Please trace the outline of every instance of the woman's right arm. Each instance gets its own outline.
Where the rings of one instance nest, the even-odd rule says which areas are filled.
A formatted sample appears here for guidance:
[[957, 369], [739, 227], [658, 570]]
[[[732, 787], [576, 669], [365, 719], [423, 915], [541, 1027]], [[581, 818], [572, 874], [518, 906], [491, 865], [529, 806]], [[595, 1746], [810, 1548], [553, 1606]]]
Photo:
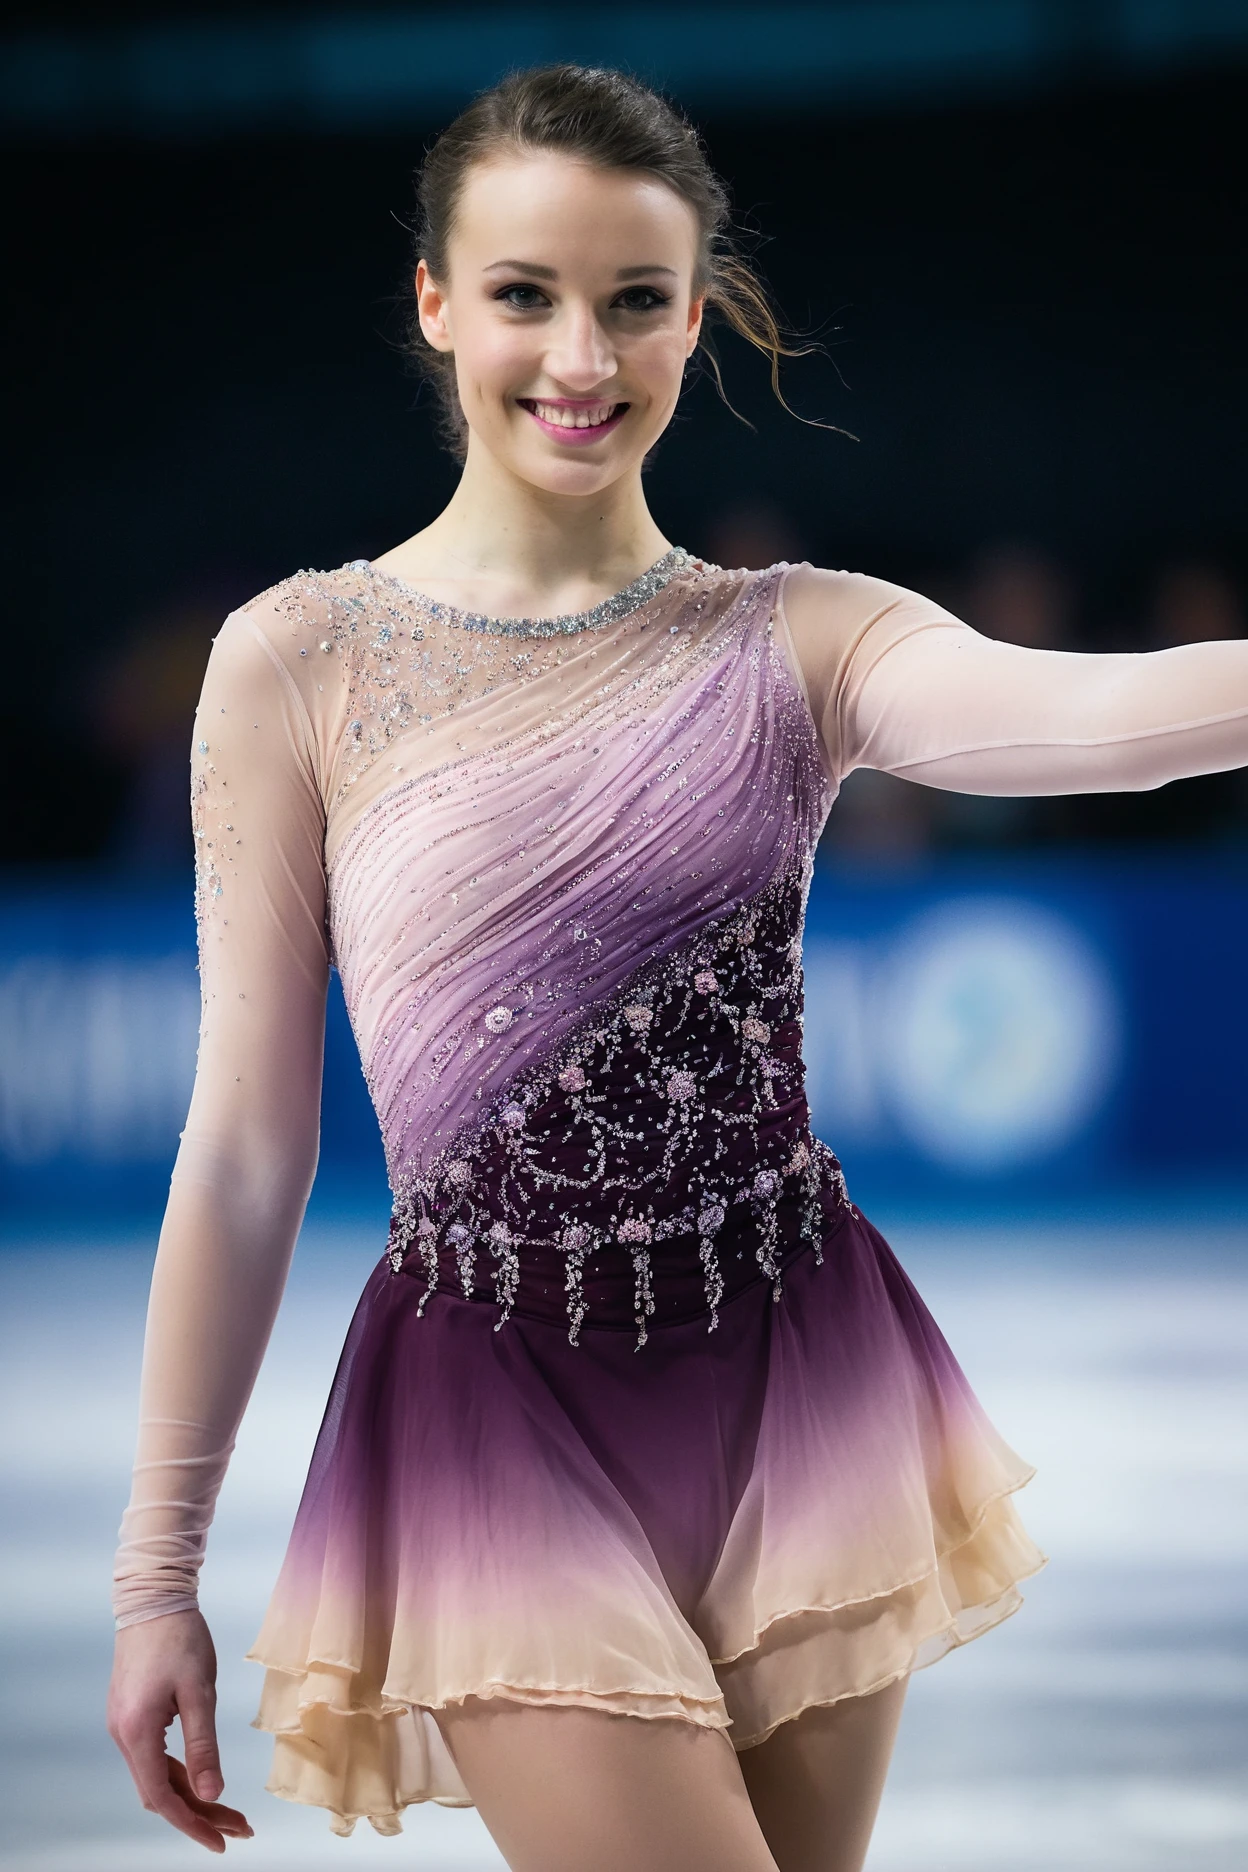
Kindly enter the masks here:
[[[202, 1015], [195, 1089], [176, 1161], [153, 1274], [143, 1358], [136, 1462], [115, 1565], [116, 1655], [109, 1702], [109, 1729], [125, 1755], [145, 1805], [214, 1851], [247, 1827], [241, 1815], [215, 1804], [222, 1789], [213, 1715], [215, 1658], [195, 1597], [207, 1532], [236, 1433], [272, 1328], [316, 1166], [328, 953], [325, 925], [324, 812], [311, 726], [295, 686], [257, 621], [244, 611], [230, 616], [213, 646], [196, 720], [191, 761]], [[165, 1730], [178, 1715], [187, 1757], [185, 1771], [165, 1754]]]

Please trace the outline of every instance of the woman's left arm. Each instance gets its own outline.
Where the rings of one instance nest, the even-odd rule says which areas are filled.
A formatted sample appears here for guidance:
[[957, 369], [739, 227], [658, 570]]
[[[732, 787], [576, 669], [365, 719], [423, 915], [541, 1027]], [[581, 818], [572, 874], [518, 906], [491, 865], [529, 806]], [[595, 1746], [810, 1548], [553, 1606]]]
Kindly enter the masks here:
[[1173, 779], [1248, 765], [1248, 640], [1205, 642], [1141, 654], [1087, 654], [1029, 649], [987, 638], [920, 595], [883, 581], [801, 565], [790, 570], [783, 587], [781, 610], [831, 769], [839, 779], [857, 766], [881, 770], [935, 787], [969, 793], [1030, 796], [1155, 788]]

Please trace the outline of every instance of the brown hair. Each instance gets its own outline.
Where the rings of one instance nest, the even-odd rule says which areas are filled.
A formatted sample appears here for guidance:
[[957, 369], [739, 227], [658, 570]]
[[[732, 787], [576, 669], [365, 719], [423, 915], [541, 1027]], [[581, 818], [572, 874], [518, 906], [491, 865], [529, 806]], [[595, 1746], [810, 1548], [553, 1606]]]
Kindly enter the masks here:
[[[695, 209], [699, 228], [699, 251], [694, 274], [694, 292], [704, 294], [707, 314], [716, 315], [769, 359], [772, 390], [788, 410], [779, 383], [779, 359], [804, 355], [821, 347], [784, 334], [764, 283], [730, 238], [730, 202], [725, 186], [712, 169], [697, 131], [676, 107], [636, 79], [620, 71], [561, 64], [512, 73], [480, 95], [437, 137], [418, 172], [416, 250], [436, 280], [447, 280], [448, 248], [460, 196], [468, 171], [500, 149], [559, 151], [604, 168], [642, 170], [663, 180]], [[468, 430], [457, 393], [454, 358], [427, 344], [414, 311], [409, 326], [409, 350], [421, 373], [430, 380], [439, 398], [442, 439], [459, 460], [465, 458]], [[713, 344], [704, 336], [698, 342], [720, 395], [727, 401]]]

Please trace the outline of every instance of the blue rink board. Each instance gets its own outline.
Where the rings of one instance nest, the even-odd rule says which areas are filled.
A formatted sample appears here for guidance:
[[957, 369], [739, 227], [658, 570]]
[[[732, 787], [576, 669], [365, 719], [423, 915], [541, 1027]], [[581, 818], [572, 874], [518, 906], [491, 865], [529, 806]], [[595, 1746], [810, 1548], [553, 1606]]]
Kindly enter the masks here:
[[[842, 1156], [853, 1192], [908, 1200], [1022, 1202], [1131, 1190], [1146, 1201], [1193, 1184], [1233, 1188], [1248, 1180], [1248, 865], [1239, 854], [1084, 857], [922, 866], [888, 871], [821, 866], [812, 885], [806, 936], [806, 1049], [815, 1129]], [[0, 1199], [12, 1215], [60, 1202], [141, 1208], [160, 1202], [184, 1119], [194, 1067], [198, 1012], [190, 886], [181, 882], [130, 888], [81, 879], [10, 885], [0, 903]], [[335, 977], [328, 1020], [321, 1164], [322, 1187], [377, 1192], [385, 1181], [377, 1132]]]

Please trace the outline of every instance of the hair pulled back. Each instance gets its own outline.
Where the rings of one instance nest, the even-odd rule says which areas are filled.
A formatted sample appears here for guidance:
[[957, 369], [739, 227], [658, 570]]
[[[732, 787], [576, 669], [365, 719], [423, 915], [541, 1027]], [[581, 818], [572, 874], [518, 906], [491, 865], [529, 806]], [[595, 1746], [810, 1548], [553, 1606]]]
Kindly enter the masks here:
[[[634, 169], [661, 179], [694, 208], [700, 235], [692, 289], [704, 297], [706, 315], [716, 315], [769, 359], [772, 389], [787, 409], [779, 383], [780, 358], [804, 355], [816, 345], [788, 342], [761, 278], [731, 241], [728, 190], [712, 169], [697, 130], [674, 105], [634, 78], [617, 70], [559, 64], [512, 73], [482, 93], [436, 138], [417, 175], [416, 251], [437, 281], [448, 279], [448, 251], [460, 198], [469, 171], [501, 151], [554, 151], [606, 169]], [[425, 339], [413, 313], [409, 331], [411, 356], [438, 393], [443, 441], [460, 461], [466, 456], [468, 429], [458, 397], [453, 356], [435, 350]], [[698, 346], [726, 403], [719, 365], [710, 341], [702, 337]]]

